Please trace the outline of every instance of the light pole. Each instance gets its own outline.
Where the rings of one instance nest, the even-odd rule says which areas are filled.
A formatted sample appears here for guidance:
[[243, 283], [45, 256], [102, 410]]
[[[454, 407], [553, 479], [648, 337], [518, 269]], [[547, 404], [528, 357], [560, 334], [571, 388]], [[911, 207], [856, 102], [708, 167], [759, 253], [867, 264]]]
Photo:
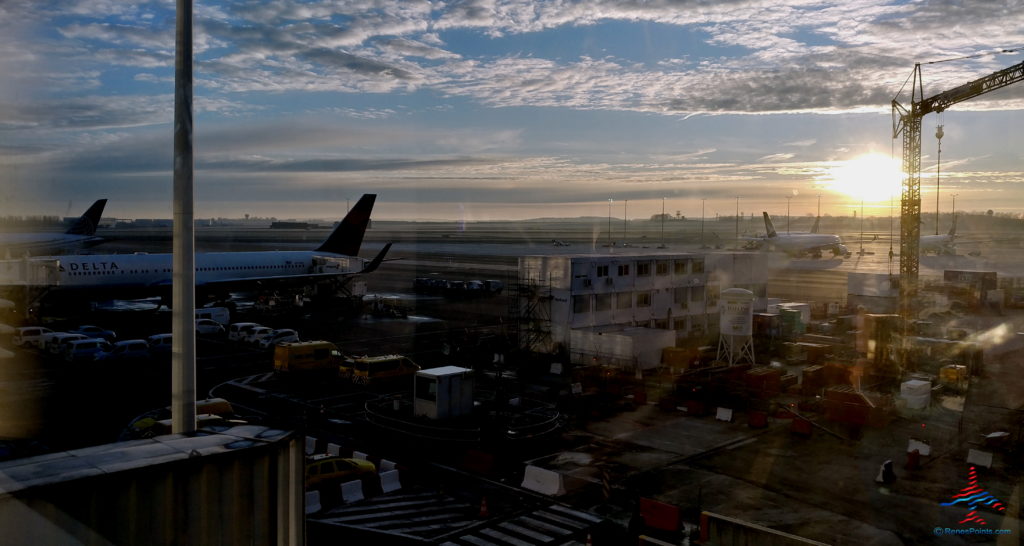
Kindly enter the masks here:
[[951, 194], [952, 200], [952, 213], [955, 221], [956, 210], [955, 207], [955, 200], [958, 194], [953, 193], [955, 194]]
[[665, 204], [667, 198], [663, 197], [663, 202], [661, 220], [661, 244], [659, 248], [665, 248], [664, 235], [665, 211]]
[[613, 199], [609, 198], [608, 201], [608, 246], [610, 253], [612, 248], [611, 231], [611, 215]]
[[944, 136], [943, 125], [937, 125], [936, 135], [935, 135], [938, 141], [937, 166], [936, 189], [936, 212], [935, 235], [939, 235], [939, 219], [940, 211], [939, 207], [940, 189], [941, 161], [941, 140]]
[[821, 214], [820, 210], [821, 198], [821, 193], [817, 194], [817, 214], [816, 218], [820, 218]]
[[626, 246], [628, 243], [627, 235], [628, 219], [628, 200], [624, 200], [624, 218], [623, 220], [624, 224], [623, 241], [623, 246]]
[[704, 239], [704, 227], [705, 209], [705, 205], [706, 197], [701, 199], [702, 204], [700, 224], [700, 248], [703, 249], [705, 248]]
[[790, 205], [792, 197], [791, 194], [790, 196], [786, 196], [787, 202], [787, 234], [791, 233], [790, 232]]
[[736, 204], [735, 227], [735, 248], [739, 248], [739, 202], [740, 198], [738, 195], [736, 198]]

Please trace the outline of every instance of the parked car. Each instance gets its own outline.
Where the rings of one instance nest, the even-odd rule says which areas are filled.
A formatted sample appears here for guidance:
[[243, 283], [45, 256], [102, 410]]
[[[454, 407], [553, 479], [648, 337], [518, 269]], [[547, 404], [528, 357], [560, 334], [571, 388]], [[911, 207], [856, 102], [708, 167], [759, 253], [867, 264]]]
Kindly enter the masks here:
[[116, 333], [111, 330], [105, 329], [97, 326], [89, 325], [84, 325], [68, 331], [72, 333], [85, 335], [91, 338], [99, 338], [111, 342], [117, 338]]
[[149, 346], [146, 340], [138, 339], [132, 340], [125, 340], [114, 343], [109, 350], [102, 350], [96, 353], [94, 357], [97, 361], [144, 359], [150, 357]]
[[260, 324], [252, 322], [240, 322], [229, 325], [228, 330], [228, 339], [231, 341], [244, 341], [246, 336], [253, 328], [261, 326]]
[[87, 339], [89, 337], [81, 334], [63, 333], [59, 333], [59, 335], [55, 335], [46, 343], [46, 350], [50, 353], [56, 355], [63, 354], [64, 349], [69, 342], [82, 339]]
[[274, 330], [268, 327], [262, 326], [257, 326], [259, 327], [254, 327], [246, 334], [245, 339], [246, 342], [252, 344], [258, 344], [260, 338], [268, 334]]
[[39, 340], [38, 347], [41, 350], [48, 351], [52, 341], [58, 336], [63, 335], [69, 332], [57, 331], [52, 331], [42, 335]]
[[274, 347], [277, 343], [286, 342], [294, 342], [299, 341], [299, 337], [296, 331], [292, 329], [279, 329], [273, 331], [265, 336], [261, 337], [259, 341], [259, 346], [264, 349]]
[[195, 321], [196, 335], [213, 335], [220, 334], [225, 332], [224, 326], [218, 322], [212, 319], [198, 319]]
[[41, 346], [42, 339], [44, 335], [52, 333], [52, 329], [36, 326], [31, 326], [27, 327], [20, 327], [16, 329], [11, 342], [16, 346], [32, 346], [38, 348]]
[[101, 351], [109, 351], [111, 347], [110, 343], [101, 338], [88, 338], [72, 341], [66, 344], [64, 352], [64, 359], [70, 362], [92, 361], [97, 353]]
[[327, 455], [318, 455], [308, 458], [305, 469], [306, 490], [316, 489], [323, 485], [334, 485], [354, 480], [373, 476], [376, 472], [376, 467], [372, 462], [361, 459], [345, 458]]
[[163, 333], [150, 336], [147, 339], [150, 355], [170, 354], [172, 346], [172, 334], [168, 333]]

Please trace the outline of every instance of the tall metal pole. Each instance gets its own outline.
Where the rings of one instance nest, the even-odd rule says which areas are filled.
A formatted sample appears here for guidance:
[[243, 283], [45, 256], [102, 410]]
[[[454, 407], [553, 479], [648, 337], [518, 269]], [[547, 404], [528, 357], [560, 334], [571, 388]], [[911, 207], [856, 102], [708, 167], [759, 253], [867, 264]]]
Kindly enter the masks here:
[[705, 247], [704, 240], [704, 228], [705, 208], [705, 204], [706, 198], [701, 199], [702, 204], [700, 226], [700, 246], [702, 249]]
[[817, 213], [816, 218], [820, 218], [821, 216], [820, 208], [821, 200], [821, 193], [817, 194]]
[[787, 202], [787, 234], [791, 233], [790, 232], [790, 207], [792, 196], [786, 196]]
[[661, 248], [665, 248], [664, 237], [665, 210], [665, 202], [667, 198], [663, 197], [663, 202], [661, 220]]
[[608, 199], [608, 246], [610, 253], [612, 248], [612, 243], [611, 234], [612, 236], [611, 227], [611, 215], [613, 199]]
[[176, 434], [190, 434], [196, 431], [195, 332], [195, 277], [193, 196], [194, 190], [193, 167], [193, 49], [193, 31], [192, 0], [177, 0], [175, 82], [173, 192], [174, 201], [173, 205], [172, 314], [172, 432]]
[[624, 221], [623, 242], [624, 246], [628, 241], [627, 237], [628, 217], [628, 200], [624, 200], [624, 216], [623, 223]]
[[739, 202], [740, 198], [738, 195], [736, 198], [736, 204], [735, 227], [735, 240], [734, 244], [735, 248], [739, 248]]
[[941, 140], [944, 135], [943, 125], [937, 125], [936, 136], [938, 141], [937, 164], [936, 191], [936, 212], [935, 235], [939, 235], [940, 197], [941, 160]]

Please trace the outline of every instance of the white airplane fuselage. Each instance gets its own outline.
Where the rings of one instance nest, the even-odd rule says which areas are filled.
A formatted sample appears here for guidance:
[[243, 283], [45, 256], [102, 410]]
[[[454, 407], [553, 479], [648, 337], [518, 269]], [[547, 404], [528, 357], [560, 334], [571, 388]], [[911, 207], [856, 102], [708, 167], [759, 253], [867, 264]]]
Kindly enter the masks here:
[[[282, 251], [278, 252], [240, 252], [196, 253], [195, 258], [195, 286], [253, 282], [253, 281], [350, 274], [359, 272], [365, 266], [362, 258], [310, 251]], [[115, 254], [111, 255], [81, 255], [58, 258], [58, 285], [65, 288], [144, 289], [170, 287], [172, 276], [172, 254]]]

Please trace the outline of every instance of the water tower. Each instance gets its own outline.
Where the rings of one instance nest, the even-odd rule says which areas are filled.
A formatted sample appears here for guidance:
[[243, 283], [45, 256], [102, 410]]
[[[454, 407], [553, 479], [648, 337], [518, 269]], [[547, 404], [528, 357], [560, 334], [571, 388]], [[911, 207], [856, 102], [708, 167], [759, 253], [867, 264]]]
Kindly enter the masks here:
[[752, 324], [753, 304], [755, 297], [751, 291], [739, 288], [731, 288], [721, 292], [720, 335], [717, 354], [717, 360], [733, 365], [747, 359], [751, 364], [755, 364], [752, 337]]

